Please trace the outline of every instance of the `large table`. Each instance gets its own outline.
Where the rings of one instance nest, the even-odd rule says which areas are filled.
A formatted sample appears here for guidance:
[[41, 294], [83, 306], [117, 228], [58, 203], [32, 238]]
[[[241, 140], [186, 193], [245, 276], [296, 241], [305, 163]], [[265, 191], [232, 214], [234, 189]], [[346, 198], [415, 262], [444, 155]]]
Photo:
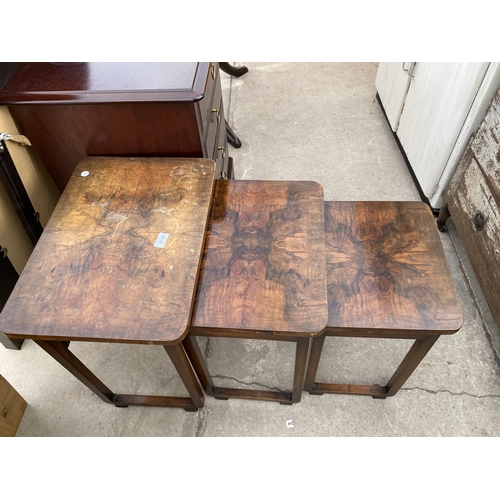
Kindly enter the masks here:
[[[0, 330], [12, 338], [32, 339], [106, 402], [119, 406], [137, 405], [182, 407], [187, 410], [196, 410], [204, 405], [204, 396], [181, 343], [188, 331], [214, 184], [215, 162], [206, 159], [132, 158], [93, 157], [82, 160], [72, 175], [57, 206], [0, 317]], [[164, 347], [187, 389], [189, 397], [146, 396], [114, 393], [69, 350], [70, 341], [142, 344], [156, 344]]]

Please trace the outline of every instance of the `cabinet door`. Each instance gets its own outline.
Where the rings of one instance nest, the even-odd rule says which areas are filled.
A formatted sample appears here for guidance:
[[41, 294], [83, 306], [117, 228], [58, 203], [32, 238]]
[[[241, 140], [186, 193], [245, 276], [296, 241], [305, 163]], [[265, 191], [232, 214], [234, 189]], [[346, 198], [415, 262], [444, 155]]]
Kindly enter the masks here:
[[429, 198], [433, 195], [450, 155], [490, 63], [418, 63], [415, 67], [397, 130], [397, 135], [405, 152], [425, 196]]
[[393, 62], [380, 62], [378, 68], [376, 78], [376, 88], [392, 130], [396, 132], [410, 82], [410, 75], [415, 63]]

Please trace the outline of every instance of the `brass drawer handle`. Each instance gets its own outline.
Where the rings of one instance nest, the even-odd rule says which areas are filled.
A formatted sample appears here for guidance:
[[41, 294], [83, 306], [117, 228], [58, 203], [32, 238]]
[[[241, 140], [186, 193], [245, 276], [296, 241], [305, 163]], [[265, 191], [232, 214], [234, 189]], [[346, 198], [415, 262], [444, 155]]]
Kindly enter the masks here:
[[215, 80], [215, 67], [213, 63], [210, 63], [211, 71], [211, 75], [214, 80]]
[[220, 146], [221, 147], [217, 147], [219, 148], [217, 149], [222, 151], [222, 158], [225, 158], [225, 148]]
[[215, 108], [211, 110], [213, 111], [212, 112], [216, 113], [217, 121], [219, 124], [220, 122], [220, 109]]

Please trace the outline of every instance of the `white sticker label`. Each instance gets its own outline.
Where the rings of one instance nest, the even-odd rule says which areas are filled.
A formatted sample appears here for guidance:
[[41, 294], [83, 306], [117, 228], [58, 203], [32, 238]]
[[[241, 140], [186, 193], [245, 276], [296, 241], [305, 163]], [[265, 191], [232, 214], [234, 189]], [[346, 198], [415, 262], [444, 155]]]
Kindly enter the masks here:
[[155, 242], [154, 247], [160, 248], [164, 248], [166, 243], [169, 236], [169, 234], [167, 233], [159, 233], [159, 234]]

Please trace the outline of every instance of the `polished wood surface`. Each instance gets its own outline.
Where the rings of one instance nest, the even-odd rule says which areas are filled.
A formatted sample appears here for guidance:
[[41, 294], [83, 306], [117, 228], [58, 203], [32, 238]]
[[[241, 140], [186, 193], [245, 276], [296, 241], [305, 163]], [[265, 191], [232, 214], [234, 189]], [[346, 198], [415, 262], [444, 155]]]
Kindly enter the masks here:
[[72, 173], [79, 161], [88, 156], [155, 157], [165, 156], [172, 157], [204, 157], [203, 148], [200, 139], [197, 119], [195, 109], [183, 103], [140, 103], [120, 103], [73, 105], [54, 104], [49, 106], [29, 105], [10, 106], [10, 110], [24, 134], [28, 136], [60, 190], [64, 189]]
[[463, 324], [463, 316], [433, 216], [428, 206], [420, 202], [325, 202], [325, 222], [329, 310], [328, 329], [355, 329], [383, 331], [408, 331], [425, 334], [450, 334], [456, 332]]
[[[326, 393], [368, 396], [379, 399], [395, 395], [407, 380], [442, 334], [453, 334], [463, 325], [463, 315], [432, 213], [426, 204], [419, 202], [325, 202], [325, 223], [329, 316], [327, 327], [322, 335], [313, 339], [305, 381], [304, 390], [319, 395]], [[415, 339], [413, 345], [385, 386], [326, 383], [315, 381], [326, 336], [404, 339]]]
[[[225, 128], [219, 68], [217, 63], [157, 63], [24, 63], [0, 92], [0, 104], [7, 104], [22, 134], [28, 137], [60, 191], [64, 189], [79, 161], [88, 156], [211, 158], [217, 162], [217, 178], [228, 174], [228, 156], [225, 144]], [[220, 148], [225, 147], [226, 153], [223, 159]]]
[[76, 102], [80, 103], [171, 100], [194, 101], [202, 98], [208, 73], [210, 69], [210, 63], [187, 62], [183, 63], [153, 62], [84, 62], [48, 63], [23, 63], [0, 92], [0, 103], [7, 104], [20, 103], [35, 103], [55, 101], [62, 102]]
[[[86, 158], [77, 167], [0, 317], [0, 330], [13, 337], [53, 340], [77, 340], [169, 344], [179, 342], [186, 333], [190, 318], [214, 183], [214, 161], [205, 159], [135, 158]], [[169, 235], [165, 242], [159, 242], [161, 233]]]
[[[327, 309], [324, 231], [324, 204], [322, 187], [314, 182], [272, 181], [244, 181], [216, 181], [214, 199], [204, 251], [195, 307], [189, 334], [182, 343], [206, 392], [219, 399], [240, 398], [291, 404], [300, 402], [304, 383], [310, 337], [318, 334], [326, 327]], [[294, 342], [296, 346], [295, 362], [292, 391], [265, 391], [215, 386], [204, 358], [196, 342], [196, 335], [242, 339], [257, 339]]]
[[274, 181], [217, 181], [199, 281], [197, 300], [193, 317], [191, 331], [198, 334], [210, 334], [209, 330], [222, 330], [245, 333], [251, 331], [263, 332], [269, 335], [292, 333], [296, 336], [312, 336], [322, 331], [326, 325], [327, 317], [324, 228], [323, 188], [314, 182]]

